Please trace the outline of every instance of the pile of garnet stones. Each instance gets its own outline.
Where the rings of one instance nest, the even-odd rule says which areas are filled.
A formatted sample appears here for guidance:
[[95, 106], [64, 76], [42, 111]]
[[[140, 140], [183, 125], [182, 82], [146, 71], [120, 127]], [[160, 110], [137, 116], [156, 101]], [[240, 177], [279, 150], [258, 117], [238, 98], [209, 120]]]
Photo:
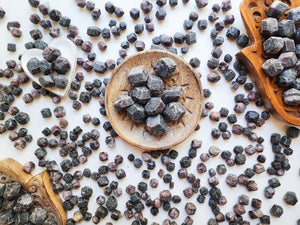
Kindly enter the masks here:
[[168, 129], [168, 122], [177, 122], [182, 119], [186, 112], [185, 107], [178, 101], [183, 93], [183, 88], [175, 86], [169, 87], [164, 90], [164, 81], [172, 77], [177, 65], [175, 61], [167, 56], [159, 59], [153, 67], [155, 74], [149, 74], [145, 67], [141, 65], [131, 68], [128, 74], [128, 80], [132, 88], [131, 92], [120, 95], [115, 99], [114, 106], [115, 110], [119, 113], [127, 113], [129, 119], [136, 123], [145, 123], [145, 130], [151, 134], [157, 136], [165, 134]]

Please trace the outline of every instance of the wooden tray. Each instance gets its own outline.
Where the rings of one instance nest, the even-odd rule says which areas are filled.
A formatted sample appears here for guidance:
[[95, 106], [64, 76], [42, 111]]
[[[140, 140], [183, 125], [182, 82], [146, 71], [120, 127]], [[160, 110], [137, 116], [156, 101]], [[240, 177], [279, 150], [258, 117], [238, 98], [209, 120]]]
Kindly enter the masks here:
[[[106, 109], [108, 118], [112, 126], [121, 138], [133, 145], [146, 150], [160, 150], [169, 148], [184, 141], [195, 129], [199, 122], [202, 108], [203, 106], [203, 91], [199, 80], [191, 66], [181, 58], [174, 54], [165, 51], [157, 50], [149, 50], [138, 53], [128, 58], [121, 64], [117, 68], [114, 72], [107, 86], [105, 101]], [[154, 136], [145, 131], [143, 123], [139, 124], [134, 123], [127, 117], [126, 113], [120, 114], [115, 110], [113, 105], [116, 97], [131, 90], [130, 84], [128, 81], [127, 76], [130, 69], [135, 66], [144, 65], [149, 73], [154, 73], [153, 68], [158, 59], [163, 57], [170, 57], [178, 64], [172, 78], [166, 80], [166, 86], [180, 86], [184, 88], [184, 92], [182, 96], [179, 100], [185, 107], [187, 111], [181, 121], [169, 127], [168, 131], [163, 135], [159, 137]]]
[[16, 161], [10, 158], [0, 161], [0, 182], [9, 182], [16, 181], [22, 184], [23, 188], [34, 196], [35, 202], [39, 205], [49, 213], [51, 214], [57, 219], [58, 225], [66, 225], [67, 215], [65, 211], [62, 206], [62, 202], [60, 196], [54, 193], [52, 189], [52, 185], [48, 174], [46, 171], [33, 177], [31, 174], [28, 174], [23, 171], [23, 167]]
[[[242, 61], [250, 72], [249, 74], [259, 91], [264, 101], [266, 107], [272, 112], [276, 112], [275, 114], [289, 123], [300, 126], [300, 107], [291, 107], [284, 104], [281, 97], [282, 93], [286, 89], [279, 88], [276, 84], [276, 78], [271, 78], [267, 76], [261, 68], [262, 65], [266, 59], [263, 52], [262, 45], [263, 40], [260, 35], [260, 31], [261, 21], [267, 17], [265, 12], [267, 11], [267, 7], [274, 1], [271, 0], [244, 0], [241, 5], [240, 8], [241, 15], [248, 33], [251, 43], [249, 47], [245, 48], [240, 52], [236, 56], [238, 60]], [[289, 4], [289, 9], [300, 6], [300, 0], [288, 1], [286, 0], [285, 3]]]

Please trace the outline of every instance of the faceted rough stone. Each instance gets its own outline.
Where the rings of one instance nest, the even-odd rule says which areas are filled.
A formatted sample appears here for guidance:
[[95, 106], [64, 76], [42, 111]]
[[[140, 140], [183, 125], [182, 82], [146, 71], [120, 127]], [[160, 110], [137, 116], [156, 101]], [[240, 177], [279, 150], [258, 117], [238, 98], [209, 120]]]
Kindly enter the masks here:
[[272, 17], [277, 19], [279, 20], [285, 12], [287, 10], [288, 6], [288, 5], [280, 1], [277, 0], [275, 1], [269, 6], [267, 11], [266, 13], [268, 17]]
[[284, 42], [282, 38], [278, 37], [271, 37], [269, 38], [265, 41], [263, 43], [263, 50], [267, 53], [275, 54], [279, 52], [283, 49], [284, 45]]
[[245, 115], [245, 119], [249, 122], [254, 122], [254, 123], [258, 120], [259, 116], [259, 115], [260, 114], [255, 111], [247, 111], [247, 113]]
[[38, 59], [34, 57], [35, 58], [31, 58], [27, 63], [27, 67], [30, 73], [34, 75], [40, 73], [40, 63]]
[[300, 25], [300, 7], [295, 7], [297, 8], [290, 9], [288, 12], [288, 18], [289, 20], [293, 20], [296, 26]]
[[56, 87], [60, 89], [65, 89], [68, 83], [68, 78], [66, 76], [62, 75], [58, 75], [53, 78], [53, 79]]
[[184, 115], [185, 115], [186, 111], [186, 110], [182, 104], [178, 102], [172, 102], [167, 104], [164, 111], [163, 110], [163, 115], [164, 115], [167, 121], [177, 121], [181, 120]]
[[284, 37], [289, 37], [289, 38], [293, 37], [296, 32], [295, 24], [294, 21], [285, 19], [281, 20], [278, 24], [278, 35]]
[[39, 77], [39, 82], [41, 86], [46, 88], [50, 87], [54, 87], [55, 85], [53, 78], [51, 75], [44, 75]]
[[89, 26], [87, 29], [87, 35], [91, 36], [92, 37], [97, 37], [101, 35], [101, 31], [100, 27], [96, 26]]
[[145, 67], [143, 66], [136, 66], [138, 67], [134, 67], [129, 71], [128, 78], [128, 79], [132, 86], [135, 87], [139, 86], [146, 85], [148, 77], [149, 76], [147, 71]]
[[133, 88], [133, 90], [131, 92], [131, 96], [134, 101], [135, 102], [143, 105], [147, 103], [151, 96], [150, 91], [147, 87], [141, 86], [143, 87], [137, 87]]
[[54, 62], [54, 69], [57, 73], [61, 74], [65, 74], [69, 71], [71, 67], [70, 63], [67, 58], [62, 57], [58, 57]]
[[297, 204], [298, 200], [298, 199], [295, 192], [288, 191], [284, 196], [283, 200], [289, 205], [292, 205], [293, 206]]
[[165, 104], [164, 103], [160, 97], [152, 97], [147, 103], [145, 106], [145, 112], [147, 116], [154, 116], [158, 114], [162, 113], [165, 108]]
[[270, 17], [270, 18], [263, 19], [261, 22], [261, 35], [265, 37], [269, 37], [274, 35], [277, 34], [278, 30], [278, 23], [277, 19], [273, 18]]
[[36, 207], [31, 214], [29, 218], [29, 221], [33, 223], [33, 224], [42, 225], [45, 220], [47, 216], [47, 211], [43, 209], [40, 207]]
[[288, 87], [292, 85], [293, 85], [294, 82], [297, 76], [297, 74], [296, 70], [292, 68], [293, 69], [289, 69], [285, 70], [279, 75], [278, 80], [278, 86], [281, 87]]
[[271, 59], [266, 60], [262, 66], [262, 68], [267, 75], [273, 77], [279, 75], [284, 69], [283, 65], [282, 65], [280, 60], [271, 58]]
[[197, 43], [197, 36], [195, 32], [189, 31], [186, 35], [186, 42], [189, 46], [190, 45]]
[[51, 63], [50, 63], [46, 60], [41, 60], [40, 63], [40, 72], [41, 72], [46, 75], [47, 75], [53, 72], [53, 67]]
[[107, 68], [105, 64], [105, 63], [98, 61], [97, 60], [94, 64], [93, 68], [96, 73], [104, 74], [106, 72]]
[[168, 57], [163, 58], [159, 59], [153, 68], [156, 74], [157, 75], [162, 78], [170, 78], [173, 74], [174, 70], [175, 70], [177, 65], [175, 61], [172, 59]]
[[279, 58], [278, 58], [285, 69], [286, 68], [290, 68], [295, 66], [297, 62], [297, 57], [294, 52], [288, 52], [280, 54]]
[[296, 49], [295, 42], [293, 39], [287, 38], [282, 39], [284, 40], [284, 46], [282, 50], [284, 52], [295, 52]]
[[131, 97], [127, 94], [123, 94], [123, 95], [118, 96], [115, 101], [114, 104], [114, 108], [115, 108], [117, 112], [122, 113], [120, 112], [125, 112], [128, 107], [134, 104], [134, 102]]
[[153, 96], [157, 96], [162, 94], [164, 86], [163, 82], [161, 78], [155, 75], [149, 75], [147, 82], [147, 86], [150, 91], [152, 97]]
[[184, 43], [184, 40], [185, 42], [186, 37], [185, 33], [180, 32], [176, 32], [173, 37], [175, 43], [180, 44]]
[[181, 96], [183, 92], [183, 91], [182, 87], [177, 87], [173, 86], [175, 87], [170, 87], [165, 90], [163, 94], [162, 99], [165, 104], [167, 104], [171, 102], [177, 102]]
[[42, 56], [43, 54], [44, 59], [48, 61], [49, 62], [54, 62], [60, 55], [61, 57], [61, 53], [59, 49], [48, 47], [46, 47], [43, 51]]
[[167, 130], [167, 125], [166, 121], [162, 115], [160, 114], [157, 115], [153, 117], [148, 117], [146, 120], [145, 129], [150, 133], [157, 136], [164, 134]]
[[146, 118], [145, 112], [143, 106], [140, 105], [136, 103], [135, 104], [127, 108], [127, 114], [130, 119], [135, 122], [144, 122]]
[[283, 208], [280, 206], [276, 204], [274, 204], [270, 210], [271, 215], [275, 216], [276, 217], [280, 217], [283, 213]]
[[0, 212], [0, 224], [13, 224], [14, 222], [14, 213], [12, 209], [7, 209], [9, 210], [4, 210]]
[[24, 212], [28, 210], [33, 206], [34, 202], [34, 198], [31, 194], [27, 193], [24, 194], [18, 198], [17, 203], [14, 209], [15, 211], [19, 213]]
[[20, 194], [21, 189], [22, 187], [20, 183], [16, 182], [11, 182], [13, 183], [9, 183], [5, 185], [5, 189], [3, 193], [3, 198], [8, 200], [12, 200], [18, 198]]
[[6, 13], [4, 9], [1, 7], [0, 8], [0, 19], [4, 17]]

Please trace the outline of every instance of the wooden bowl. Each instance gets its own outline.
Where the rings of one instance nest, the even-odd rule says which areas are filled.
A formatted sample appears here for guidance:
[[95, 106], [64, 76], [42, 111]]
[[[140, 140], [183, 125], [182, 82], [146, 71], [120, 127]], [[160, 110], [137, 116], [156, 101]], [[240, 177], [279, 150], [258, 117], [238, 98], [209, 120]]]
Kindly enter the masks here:
[[[114, 72], [107, 86], [105, 101], [105, 104], [108, 118], [113, 128], [123, 140], [137, 147], [147, 150], [160, 150], [169, 148], [184, 141], [195, 129], [199, 122], [202, 108], [203, 106], [203, 92], [200, 81], [197, 77], [195, 72], [191, 66], [181, 58], [174, 54], [165, 51], [157, 50], [149, 50], [138, 53], [128, 58], [121, 64], [117, 68]], [[132, 67], [141, 65], [145, 66], [149, 74], [154, 73], [153, 67], [158, 60], [163, 57], [171, 57], [177, 64], [173, 77], [164, 80], [165, 88], [172, 86], [181, 86], [184, 90], [183, 96], [178, 100], [183, 104], [187, 111], [181, 121], [170, 125], [165, 135], [157, 137], [146, 132], [144, 128], [144, 123], [137, 124], [131, 121], [125, 113], [121, 114], [116, 111], [114, 107], [114, 102], [117, 97], [118, 96], [131, 90], [130, 84], [127, 78], [128, 73]]]
[[[260, 34], [261, 21], [267, 17], [266, 15], [267, 7], [274, 1], [270, 0], [244, 0], [241, 5], [240, 8], [241, 15], [248, 33], [251, 43], [249, 47], [245, 48], [236, 55], [237, 59], [243, 62], [250, 72], [249, 74], [259, 91], [267, 109], [275, 113], [275, 115], [294, 125], [300, 125], [300, 107], [291, 107], [284, 104], [281, 97], [285, 89], [279, 88], [276, 83], [276, 78], [272, 78], [266, 75], [261, 68], [262, 65], [266, 59], [266, 57], [263, 51], [262, 44], [263, 40]], [[300, 1], [298, 0], [290, 1], [282, 1], [289, 4], [289, 9], [300, 6]], [[286, 17], [287, 15], [282, 16]]]
[[62, 202], [60, 196], [53, 192], [52, 185], [48, 174], [46, 171], [33, 177], [31, 174], [28, 174], [23, 171], [23, 167], [16, 161], [10, 158], [0, 161], [0, 182], [5, 182], [3, 183], [15, 181], [20, 183], [23, 187], [26, 190], [35, 197], [35, 202], [48, 212], [48, 213], [52, 215], [57, 219], [58, 225], [66, 225], [67, 215], [65, 211], [62, 206]]

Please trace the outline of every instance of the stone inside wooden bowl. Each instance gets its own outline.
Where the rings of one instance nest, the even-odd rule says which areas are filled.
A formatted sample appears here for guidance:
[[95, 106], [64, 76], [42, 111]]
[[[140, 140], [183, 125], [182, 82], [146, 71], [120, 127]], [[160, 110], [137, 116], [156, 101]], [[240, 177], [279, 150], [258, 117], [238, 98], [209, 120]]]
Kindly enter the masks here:
[[[105, 102], [108, 118], [112, 126], [119, 136], [127, 142], [144, 150], [160, 150], [169, 148], [184, 141], [195, 129], [199, 122], [203, 103], [203, 90], [200, 82], [191, 66], [181, 58], [169, 52], [158, 50], [149, 50], [138, 53], [128, 58], [116, 68], [107, 86]], [[183, 88], [184, 92], [179, 100], [186, 109], [186, 113], [183, 117], [181, 121], [172, 124], [168, 122], [168, 128], [166, 134], [159, 136], [155, 136], [145, 131], [144, 123], [135, 123], [130, 120], [126, 113], [118, 113], [114, 107], [114, 100], [120, 95], [126, 93], [132, 89], [127, 78], [127, 76], [131, 68], [142, 65], [145, 66], [149, 74], [154, 74], [153, 67], [159, 59], [164, 57], [171, 57], [177, 64], [176, 70], [174, 72], [172, 77], [164, 80], [165, 85], [164, 89], [171, 86], [179, 86]]]
[[43, 173], [33, 176], [24, 172], [21, 164], [10, 158], [8, 158], [0, 161], [0, 182], [9, 183], [15, 181], [20, 183], [27, 192], [34, 196], [34, 200], [36, 204], [40, 206], [48, 212], [48, 216], [50, 215], [57, 219], [58, 225], [66, 225], [67, 215], [65, 211], [62, 206], [62, 202], [60, 196], [53, 192], [52, 185], [48, 174], [45, 170]]
[[[263, 39], [260, 34], [261, 20], [267, 18], [266, 12], [268, 7], [273, 1], [271, 0], [244, 0], [241, 5], [240, 8], [241, 15], [248, 33], [251, 43], [249, 47], [245, 48], [236, 55], [237, 59], [243, 62], [247, 68], [250, 76], [258, 89], [264, 101], [265, 105], [271, 112], [275, 112], [275, 114], [289, 123], [300, 126], [300, 107], [293, 107], [285, 105], [281, 97], [285, 89], [279, 88], [276, 83], [276, 78], [271, 78], [265, 74], [261, 67], [264, 62], [267, 58], [264, 53], [262, 45]], [[287, 12], [290, 8], [294, 8], [300, 6], [300, 0], [292, 0], [290, 1], [286, 0], [282, 1], [290, 6], [283, 17], [287, 17]]]

